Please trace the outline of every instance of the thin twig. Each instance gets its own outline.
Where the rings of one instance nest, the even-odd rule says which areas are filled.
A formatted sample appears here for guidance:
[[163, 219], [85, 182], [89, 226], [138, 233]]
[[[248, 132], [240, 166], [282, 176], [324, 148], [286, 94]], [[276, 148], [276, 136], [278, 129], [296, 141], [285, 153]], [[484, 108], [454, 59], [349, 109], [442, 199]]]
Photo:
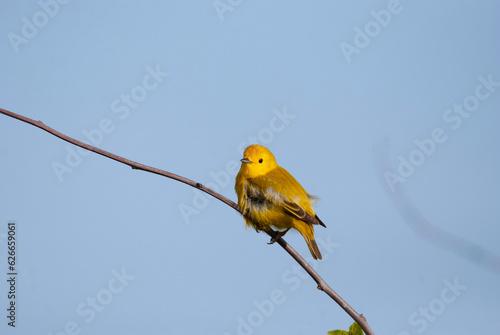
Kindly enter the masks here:
[[[197, 182], [170, 172], [155, 168], [132, 161], [125, 158], [95, 147], [65, 135], [51, 128], [40, 121], [36, 121], [24, 116], [0, 108], [0, 113], [30, 124], [48, 132], [53, 135], [63, 140], [116, 161], [127, 165], [134, 169], [142, 170], [170, 178], [181, 182], [198, 189], [208, 194], [221, 201], [243, 214], [242, 209], [233, 201]], [[318, 285], [318, 289], [322, 290], [336, 302], [358, 323], [367, 335], [372, 335], [374, 334], [363, 315], [359, 314], [338, 295], [318, 274], [281, 236], [277, 241], [304, 269]], [[273, 238], [277, 235], [273, 230], [265, 232]]]

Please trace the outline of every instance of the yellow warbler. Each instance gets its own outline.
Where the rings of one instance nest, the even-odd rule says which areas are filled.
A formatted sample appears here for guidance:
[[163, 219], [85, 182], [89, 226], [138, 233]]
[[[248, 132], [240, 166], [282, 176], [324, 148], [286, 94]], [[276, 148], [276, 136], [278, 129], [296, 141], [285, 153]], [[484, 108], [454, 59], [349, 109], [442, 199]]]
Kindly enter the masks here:
[[277, 164], [274, 155], [265, 147], [258, 145], [251, 145], [245, 149], [241, 167], [236, 179], [235, 188], [238, 198], [238, 204], [242, 208], [247, 226], [252, 226], [257, 231], [261, 230], [266, 231], [274, 227], [279, 231], [278, 236], [271, 241], [274, 242], [291, 228], [298, 230], [305, 240], [314, 259], [323, 259], [314, 238], [314, 230], [313, 225], [320, 225], [326, 227], [314, 212], [312, 205], [317, 198], [309, 194], [305, 190], [291, 174]]

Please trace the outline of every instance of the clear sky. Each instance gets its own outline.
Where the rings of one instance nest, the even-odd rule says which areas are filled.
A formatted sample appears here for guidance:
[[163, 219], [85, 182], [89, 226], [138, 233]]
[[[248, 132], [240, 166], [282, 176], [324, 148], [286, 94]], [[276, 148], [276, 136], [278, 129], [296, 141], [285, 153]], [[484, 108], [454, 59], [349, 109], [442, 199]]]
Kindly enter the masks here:
[[[58, 131], [135, 161], [176, 173], [211, 186], [235, 201], [234, 180], [245, 145], [257, 143], [267, 146], [281, 164], [311, 193], [320, 197], [315, 211], [328, 228], [316, 227], [316, 235], [324, 260], [312, 263], [321, 275], [354, 309], [365, 315], [376, 334], [395, 335], [434, 334], [497, 334], [500, 326], [500, 151], [499, 1], [229, 1], [40, 1], [3, 1], [0, 6], [0, 107], [47, 123]], [[86, 153], [35, 127], [0, 114], [0, 334], [14, 334], [323, 334], [332, 329], [347, 329], [353, 320], [308, 279], [279, 245], [267, 245], [268, 236], [246, 229], [239, 212], [180, 183], [130, 168], [92, 153]], [[7, 249], [9, 222], [16, 222], [15, 299], [8, 299], [10, 288]], [[311, 259], [302, 236], [291, 232], [284, 238], [306, 258]], [[8, 325], [9, 303], [15, 303], [15, 328]]]

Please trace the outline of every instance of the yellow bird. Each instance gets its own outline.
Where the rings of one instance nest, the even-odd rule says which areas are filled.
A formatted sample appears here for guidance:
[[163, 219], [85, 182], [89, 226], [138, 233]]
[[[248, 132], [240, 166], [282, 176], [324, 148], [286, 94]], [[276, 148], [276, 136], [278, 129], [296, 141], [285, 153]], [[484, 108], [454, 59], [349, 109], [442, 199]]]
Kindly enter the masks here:
[[314, 196], [310, 195], [290, 173], [278, 165], [273, 154], [265, 147], [258, 145], [251, 145], [245, 149], [241, 167], [236, 179], [235, 188], [238, 198], [238, 203], [243, 211], [246, 225], [253, 228], [257, 231], [267, 231], [273, 227], [279, 231], [277, 237], [270, 241], [274, 242], [291, 228], [298, 230], [305, 240], [314, 259], [323, 259], [314, 238], [314, 225], [320, 225], [326, 227], [314, 212], [312, 204], [318, 199]]

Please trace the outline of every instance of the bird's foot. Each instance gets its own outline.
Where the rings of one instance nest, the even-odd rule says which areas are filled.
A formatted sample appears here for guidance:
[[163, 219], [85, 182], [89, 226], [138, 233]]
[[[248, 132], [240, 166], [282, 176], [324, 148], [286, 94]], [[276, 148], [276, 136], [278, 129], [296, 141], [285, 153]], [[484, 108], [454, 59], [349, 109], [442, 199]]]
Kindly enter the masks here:
[[278, 239], [282, 237], [288, 232], [290, 228], [289, 228], [284, 231], [276, 231], [276, 235], [272, 238], [268, 244], [273, 244], [278, 241]]

